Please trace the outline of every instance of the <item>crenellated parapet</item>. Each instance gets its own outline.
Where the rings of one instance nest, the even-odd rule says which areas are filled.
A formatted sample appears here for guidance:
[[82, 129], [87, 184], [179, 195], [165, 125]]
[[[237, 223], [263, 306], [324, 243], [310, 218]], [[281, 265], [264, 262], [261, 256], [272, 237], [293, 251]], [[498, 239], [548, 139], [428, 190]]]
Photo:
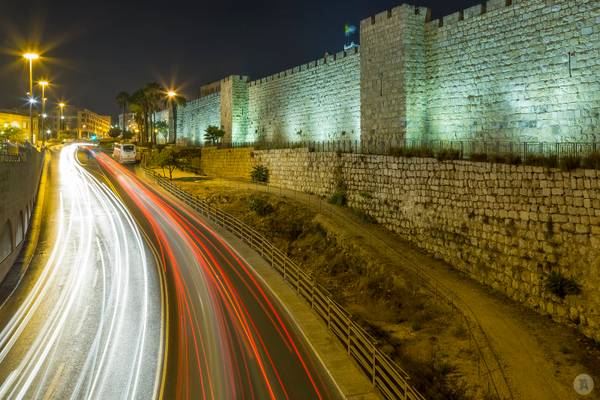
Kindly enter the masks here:
[[316, 69], [317, 68], [327, 66], [331, 66], [335, 67], [340, 62], [344, 60], [348, 57], [359, 56], [359, 47], [354, 48], [346, 51], [341, 51], [334, 54], [325, 53], [323, 57], [283, 71], [258, 79], [249, 82], [250, 87], [266, 83], [274, 80], [288, 77], [294, 74]]

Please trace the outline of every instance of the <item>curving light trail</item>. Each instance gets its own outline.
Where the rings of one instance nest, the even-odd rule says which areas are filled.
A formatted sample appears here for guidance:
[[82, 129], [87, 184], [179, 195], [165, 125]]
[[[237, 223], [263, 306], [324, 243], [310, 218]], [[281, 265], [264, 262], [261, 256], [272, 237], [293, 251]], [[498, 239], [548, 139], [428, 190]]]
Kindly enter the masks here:
[[59, 203], [55, 241], [38, 278], [14, 310], [0, 309], [1, 314], [10, 314], [0, 333], [0, 398], [15, 399], [57, 398], [74, 399], [148, 399], [158, 397], [159, 387], [158, 377], [162, 361], [162, 319], [160, 278], [140, 232], [132, 216], [114, 193], [81, 166], [77, 159], [77, 144], [62, 148], [59, 161]]
[[310, 350], [291, 319], [257, 277], [250, 266], [213, 230], [191, 210], [175, 199], [161, 195], [144, 184], [129, 170], [101, 152], [94, 156], [106, 172], [118, 186], [154, 237], [165, 265], [170, 284], [169, 291], [175, 302], [176, 314], [174, 318], [177, 344], [168, 364], [170, 374], [167, 395], [178, 399], [324, 399], [338, 398], [339, 394], [329, 376]]

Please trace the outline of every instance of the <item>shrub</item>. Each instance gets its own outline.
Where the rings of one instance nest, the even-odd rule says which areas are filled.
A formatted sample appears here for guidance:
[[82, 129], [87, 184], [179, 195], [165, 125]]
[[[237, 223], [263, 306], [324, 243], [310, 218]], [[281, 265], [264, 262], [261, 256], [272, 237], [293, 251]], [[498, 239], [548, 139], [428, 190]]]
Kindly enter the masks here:
[[250, 210], [254, 212], [259, 216], [263, 217], [267, 215], [272, 213], [274, 209], [268, 201], [262, 198], [258, 197], [250, 197], [248, 206]]
[[600, 169], [600, 151], [594, 151], [583, 158], [581, 163], [583, 168], [590, 169]]
[[485, 162], [488, 160], [488, 156], [487, 153], [474, 153], [470, 155], [470, 160], [476, 162]]
[[427, 147], [421, 146], [422, 147], [417, 147], [405, 149], [405, 157], [415, 157], [428, 158], [432, 158], [434, 157], [434, 153], [432, 149]]
[[574, 279], [566, 277], [560, 273], [553, 270], [548, 276], [545, 283], [546, 290], [563, 299], [568, 295], [576, 295], [581, 293], [581, 287]]
[[459, 150], [453, 149], [442, 149], [437, 152], [436, 157], [438, 161], [457, 160], [461, 158], [461, 154]]
[[251, 172], [251, 177], [253, 182], [267, 183], [269, 180], [269, 171], [267, 167], [261, 164], [259, 164], [254, 166]]
[[420, 322], [418, 321], [413, 321], [411, 324], [411, 329], [415, 332], [420, 331], [422, 328], [422, 326]]
[[404, 147], [391, 147], [389, 151], [389, 155], [396, 157], [404, 157], [406, 152]]
[[558, 158], [554, 155], [548, 156], [536, 154], [532, 154], [527, 156], [525, 163], [526, 165], [546, 167], [547, 168], [558, 168]]
[[522, 162], [520, 155], [511, 153], [509, 153], [505, 155], [505, 162], [506, 164], [515, 165], [520, 165]]
[[331, 196], [328, 201], [330, 203], [335, 205], [344, 206], [347, 204], [347, 197], [345, 189], [342, 189], [344, 190], [338, 188]]
[[580, 167], [581, 163], [581, 158], [582, 157], [569, 155], [562, 158], [561, 159], [559, 165], [560, 165], [560, 169], [564, 171], [571, 171], [576, 169]]

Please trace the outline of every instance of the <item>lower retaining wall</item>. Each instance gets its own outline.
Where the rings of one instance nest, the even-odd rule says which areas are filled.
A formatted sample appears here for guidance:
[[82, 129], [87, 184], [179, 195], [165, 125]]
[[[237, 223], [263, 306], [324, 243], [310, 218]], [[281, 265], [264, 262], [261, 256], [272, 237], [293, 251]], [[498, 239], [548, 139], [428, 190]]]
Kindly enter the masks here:
[[229, 178], [237, 178], [242, 177], [248, 180], [252, 166], [252, 148], [241, 148], [221, 149], [206, 147], [201, 149], [200, 165], [202, 172], [210, 176], [219, 176]]
[[[575, 325], [586, 335], [600, 342], [600, 171], [588, 170], [565, 172], [537, 167], [456, 161], [440, 162], [434, 159], [411, 159], [386, 156], [310, 152], [306, 149], [248, 151], [247, 161], [240, 161], [241, 152], [229, 161], [224, 149], [211, 155], [221, 160], [212, 175], [220, 175], [220, 169], [229, 164], [229, 177], [232, 172], [240, 173], [234, 177], [248, 178], [251, 167], [247, 162], [267, 165], [273, 185], [328, 197], [344, 187], [349, 205], [372, 216], [380, 223], [416, 246], [445, 261], [471, 277], [544, 314], [550, 315], [557, 321]], [[573, 279], [581, 286], [581, 294], [567, 296], [563, 300], [546, 289], [547, 278], [552, 271]], [[203, 153], [203, 164], [210, 162]]]
[[17, 257], [24, 242], [34, 208], [44, 155], [32, 149], [22, 151], [23, 161], [0, 162], [0, 282], [4, 279]]

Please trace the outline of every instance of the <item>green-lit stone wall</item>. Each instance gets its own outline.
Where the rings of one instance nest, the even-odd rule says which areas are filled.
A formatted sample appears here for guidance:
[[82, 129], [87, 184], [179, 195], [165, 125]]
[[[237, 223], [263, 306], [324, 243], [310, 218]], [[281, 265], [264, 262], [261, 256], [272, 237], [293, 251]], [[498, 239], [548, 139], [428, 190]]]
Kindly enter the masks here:
[[444, 139], [470, 139], [536, 141], [585, 141], [597, 139], [600, 129], [600, 0], [514, 0], [507, 6], [505, 0], [487, 2], [485, 8], [479, 5], [444, 18], [441, 26], [438, 20], [426, 23], [424, 36], [427, 104], [424, 135]]
[[248, 127], [245, 139], [249, 141], [262, 139], [269, 140], [301, 141], [306, 140], [358, 140], [360, 136], [360, 59], [359, 52], [357, 48], [349, 51], [327, 56], [323, 58], [250, 83], [248, 90]]
[[199, 144], [203, 143], [205, 130], [209, 125], [217, 126], [221, 126], [221, 98], [220, 93], [214, 93], [200, 98], [187, 101], [186, 105], [177, 107], [177, 133], [178, 141], [190, 144]]

